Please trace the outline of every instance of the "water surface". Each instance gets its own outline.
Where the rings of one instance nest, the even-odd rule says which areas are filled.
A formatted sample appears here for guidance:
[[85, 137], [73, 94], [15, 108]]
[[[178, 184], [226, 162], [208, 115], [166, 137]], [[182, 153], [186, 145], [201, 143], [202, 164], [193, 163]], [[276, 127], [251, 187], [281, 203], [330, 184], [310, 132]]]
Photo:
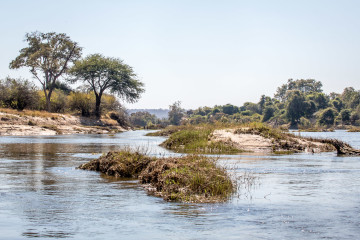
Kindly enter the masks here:
[[[232, 174], [239, 176], [247, 176], [254, 180], [251, 185], [244, 184], [239, 190], [239, 194], [227, 203], [215, 204], [192, 204], [168, 203], [159, 198], [149, 196], [135, 180], [122, 181], [93, 172], [75, 169], [79, 165], [99, 156], [103, 152], [120, 149], [126, 146], [138, 146], [147, 149], [151, 155], [175, 155], [158, 146], [165, 138], [144, 136], [145, 131], [136, 131], [113, 135], [86, 135], [26, 137], [0, 137], [0, 239], [26, 239], [30, 238], [53, 239], [184, 239], [357, 239], [360, 233], [360, 157], [340, 157], [333, 153], [282, 155], [230, 155], [221, 157], [221, 163], [227, 166]], [[332, 133], [300, 133], [305, 136], [337, 137], [360, 149], [360, 134], [339, 131]]]

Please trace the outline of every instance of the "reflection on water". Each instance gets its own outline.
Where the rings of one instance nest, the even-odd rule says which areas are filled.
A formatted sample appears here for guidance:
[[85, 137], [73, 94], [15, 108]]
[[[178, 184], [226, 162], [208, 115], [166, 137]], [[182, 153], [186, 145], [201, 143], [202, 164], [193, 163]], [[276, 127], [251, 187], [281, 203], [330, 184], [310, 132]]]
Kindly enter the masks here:
[[[82, 239], [118, 238], [133, 239], [281, 239], [356, 239], [360, 233], [360, 185], [360, 157], [339, 157], [334, 153], [285, 155], [281, 156], [252, 154], [221, 156], [220, 161], [237, 180], [239, 184], [238, 194], [227, 203], [213, 204], [186, 204], [165, 202], [161, 199], [147, 195], [143, 188], [134, 180], [125, 179], [121, 180], [95, 173], [76, 169], [79, 165], [99, 156], [103, 152], [120, 149], [125, 146], [139, 146], [148, 149], [151, 155], [176, 155], [157, 146], [165, 139], [158, 137], [144, 137], [144, 130], [117, 134], [113, 136], [103, 135], [52, 136], [38, 137], [0, 137], [0, 239], [23, 239], [30, 238], [53, 239], [65, 238]], [[300, 134], [333, 138], [337, 136], [356, 147], [360, 146], [360, 133], [348, 133], [341, 131], [333, 133], [302, 133]]]

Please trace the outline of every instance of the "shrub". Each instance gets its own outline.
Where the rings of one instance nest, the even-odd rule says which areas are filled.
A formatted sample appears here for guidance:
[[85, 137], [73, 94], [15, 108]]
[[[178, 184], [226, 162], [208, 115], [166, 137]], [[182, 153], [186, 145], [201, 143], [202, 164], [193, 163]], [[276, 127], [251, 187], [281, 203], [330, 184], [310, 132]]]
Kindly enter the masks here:
[[93, 94], [91, 94], [80, 92], [72, 92], [68, 97], [69, 106], [71, 110], [80, 111], [82, 116], [90, 116], [90, 112], [91, 113], [93, 108], [95, 105], [95, 98]]
[[37, 91], [35, 86], [27, 80], [21, 79], [14, 79], [9, 77], [4, 80], [0, 80], [0, 100], [2, 106], [19, 110], [23, 110], [25, 108], [30, 107], [35, 104], [38, 99]]
[[326, 108], [320, 113], [318, 121], [319, 121], [319, 124], [324, 125], [333, 125], [335, 120], [335, 118], [337, 115], [337, 113], [335, 109], [331, 108]]

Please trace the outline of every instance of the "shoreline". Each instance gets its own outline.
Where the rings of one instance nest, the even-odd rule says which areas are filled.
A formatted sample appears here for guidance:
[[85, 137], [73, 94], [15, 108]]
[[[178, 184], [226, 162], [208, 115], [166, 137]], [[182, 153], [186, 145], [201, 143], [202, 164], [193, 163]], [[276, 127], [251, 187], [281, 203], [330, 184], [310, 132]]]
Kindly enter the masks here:
[[63, 114], [42, 112], [38, 111], [24, 112], [19, 112], [8, 110], [5, 112], [0, 110], [0, 136], [28, 136], [32, 135], [37, 136], [55, 135], [66, 134], [104, 134], [122, 132], [129, 130], [118, 125], [117, 121], [110, 119], [100, 119]]

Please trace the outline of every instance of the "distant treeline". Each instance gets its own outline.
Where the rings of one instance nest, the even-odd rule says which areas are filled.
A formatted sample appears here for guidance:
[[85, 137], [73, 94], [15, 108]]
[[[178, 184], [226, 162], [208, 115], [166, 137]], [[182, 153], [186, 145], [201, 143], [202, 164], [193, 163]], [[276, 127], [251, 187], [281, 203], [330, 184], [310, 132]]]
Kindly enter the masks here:
[[324, 94], [322, 88], [322, 83], [313, 79], [300, 79], [296, 80], [290, 79], [284, 84], [278, 88], [273, 97], [262, 95], [257, 103], [245, 102], [242, 106], [238, 106], [230, 104], [222, 105], [217, 105], [213, 107], [201, 107], [197, 109], [184, 111], [180, 105], [179, 101], [170, 106], [167, 121], [160, 121], [156, 116], [149, 113], [133, 113], [129, 115], [132, 123], [139, 126], [150, 126], [155, 123], [164, 125], [169, 124], [173, 125], [211, 123], [219, 122], [232, 123], [263, 122], [271, 125], [304, 129], [319, 128], [345, 127], [350, 126], [360, 126], [360, 91], [350, 87], [345, 88], [341, 93], [336, 93]]

